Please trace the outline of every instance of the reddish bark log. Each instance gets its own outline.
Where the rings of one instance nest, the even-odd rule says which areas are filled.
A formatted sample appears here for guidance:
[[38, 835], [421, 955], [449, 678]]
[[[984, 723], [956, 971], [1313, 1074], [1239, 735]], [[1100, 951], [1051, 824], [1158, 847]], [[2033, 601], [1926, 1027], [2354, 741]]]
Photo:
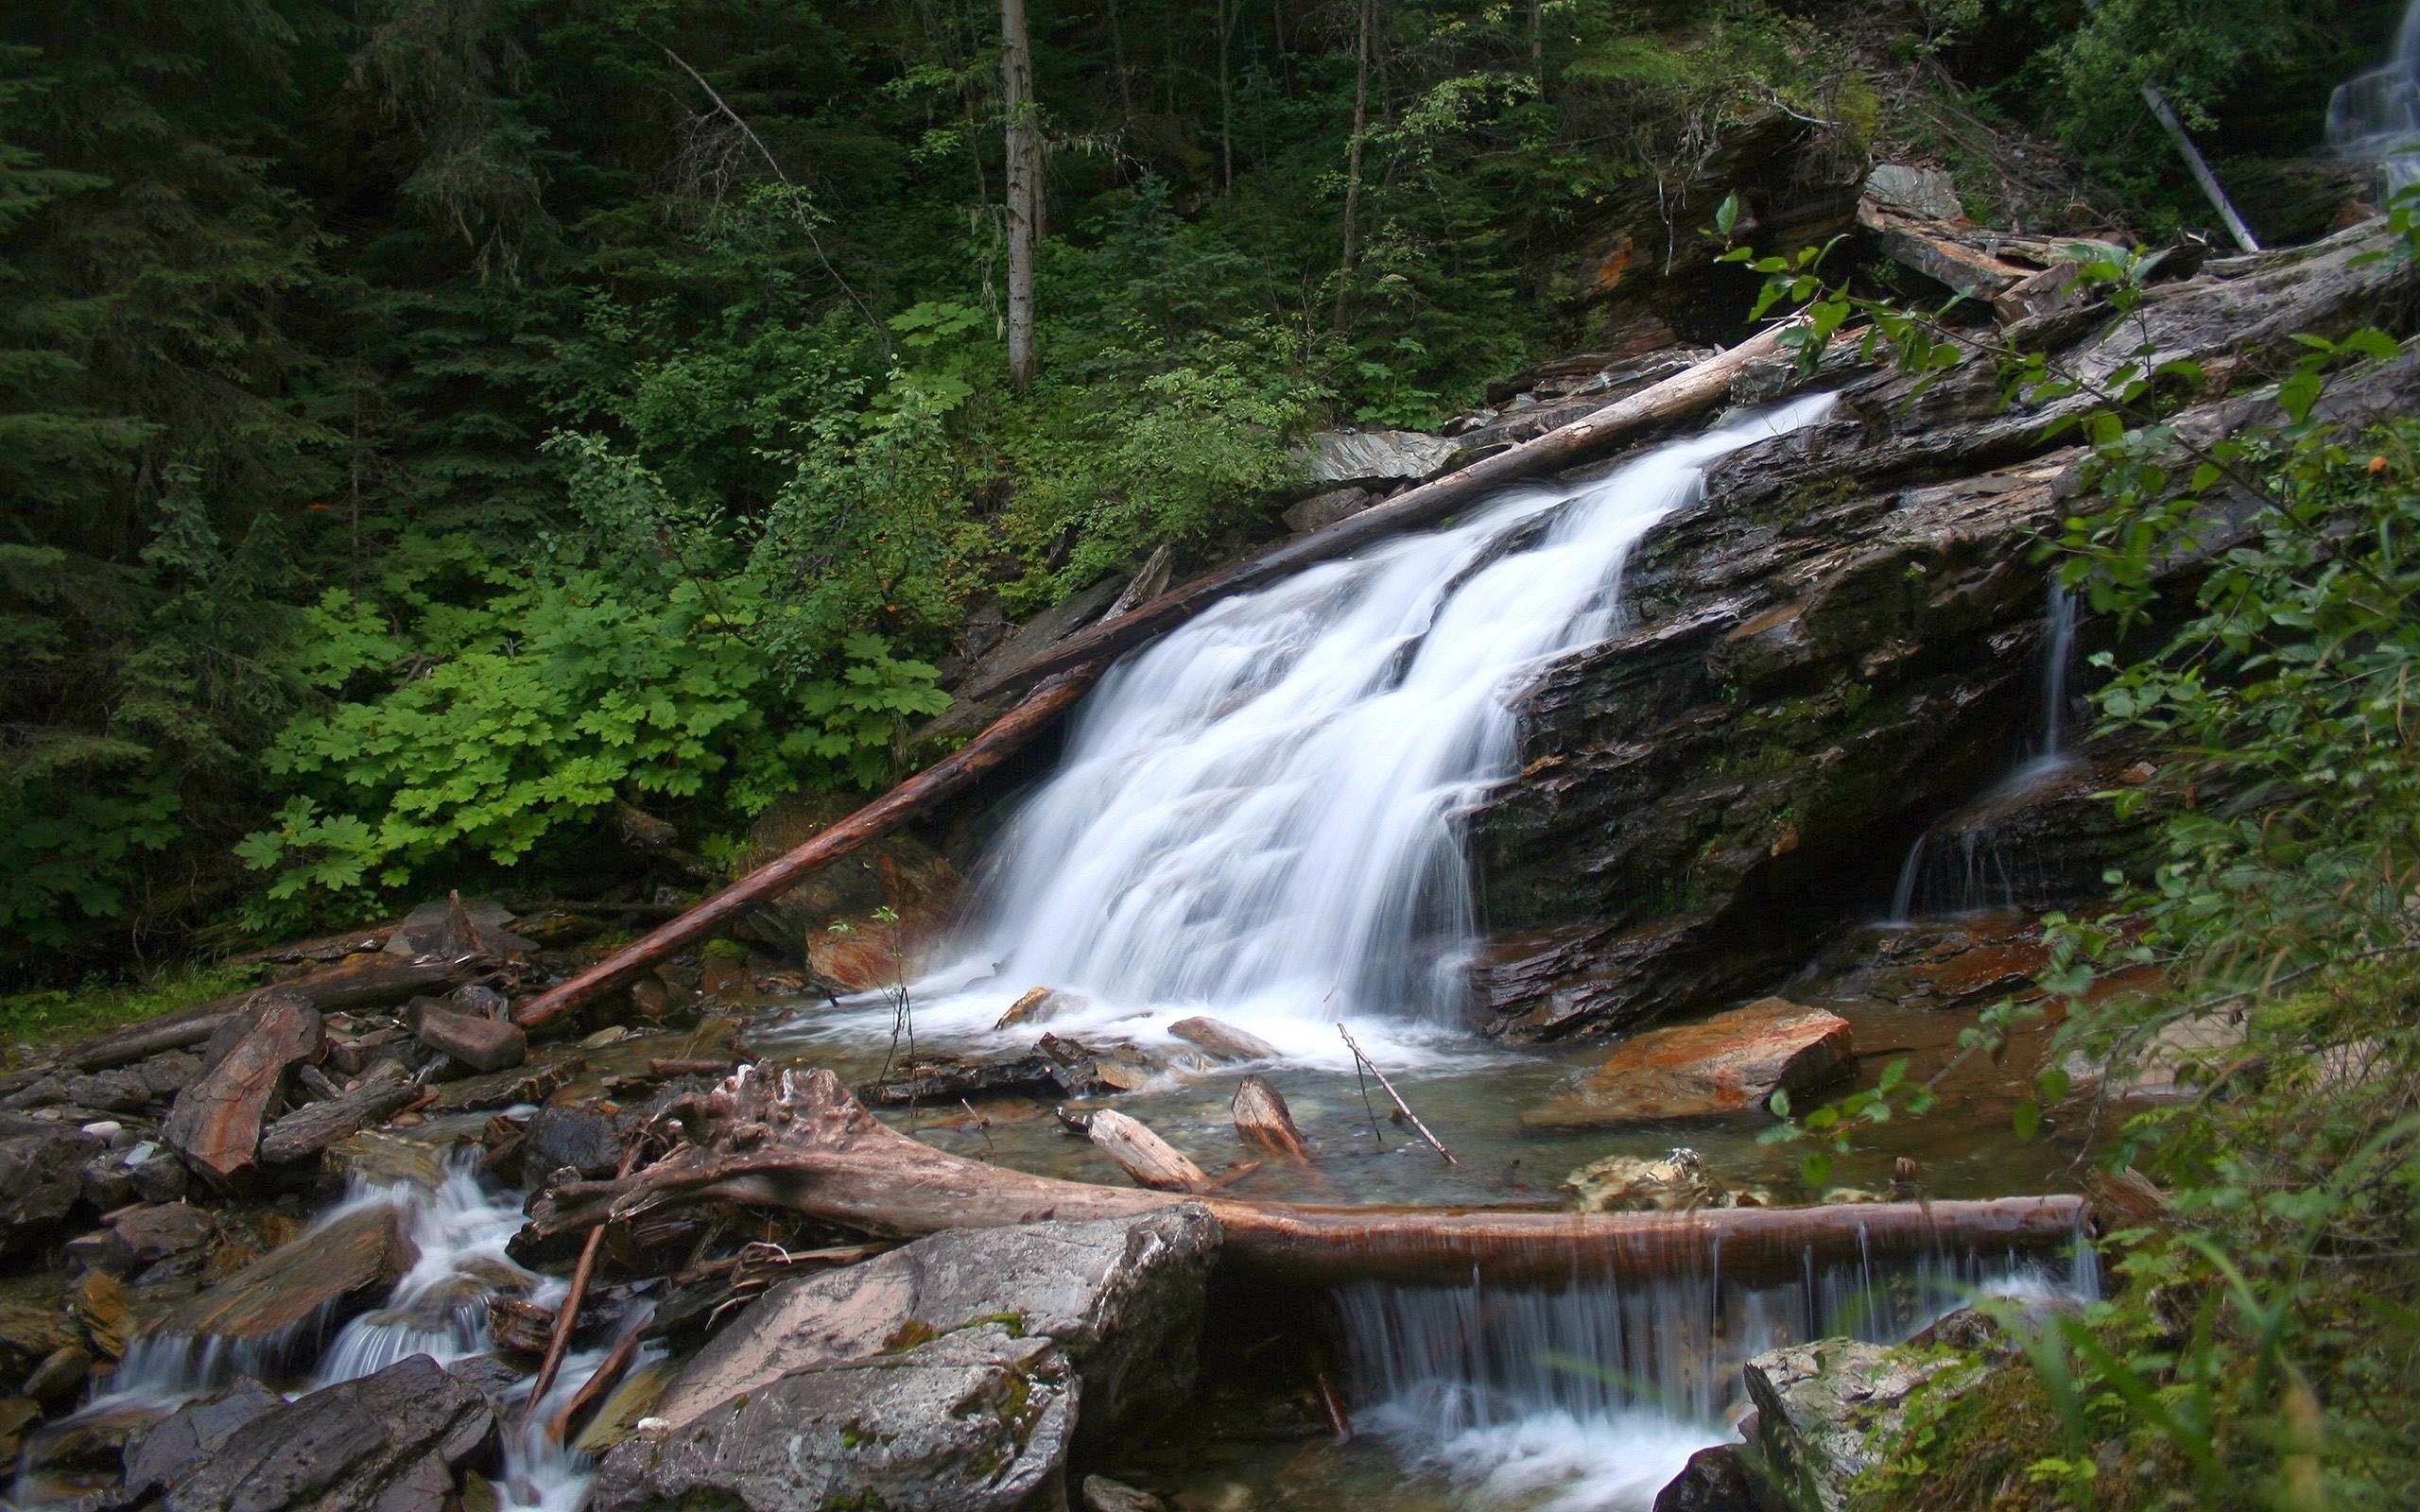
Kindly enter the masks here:
[[2061, 1195], [1958, 1202], [1600, 1214], [1535, 1211], [1312, 1206], [1098, 1186], [1037, 1177], [951, 1156], [895, 1132], [873, 1118], [827, 1070], [784, 1074], [758, 1065], [674, 1109], [692, 1127], [691, 1139], [643, 1171], [612, 1181], [566, 1182], [540, 1194], [529, 1205], [531, 1229], [550, 1238], [661, 1208], [718, 1201], [783, 1207], [876, 1234], [910, 1236], [946, 1228], [1129, 1216], [1178, 1202], [1198, 1201], [1220, 1220], [1230, 1258], [1280, 1278], [1320, 1283], [1357, 1278], [1467, 1281], [1475, 1272], [1493, 1280], [1566, 1281], [1578, 1272], [1640, 1277], [1719, 1263], [1726, 1278], [1791, 1280], [1807, 1265], [1930, 1251], [2050, 1249], [2071, 1236], [2085, 1211], [2082, 1197]]
[[975, 682], [965, 696], [979, 698], [1009, 690], [1050, 674], [1113, 658], [1170, 629], [1224, 598], [1262, 586], [1312, 565], [1346, 556], [1385, 536], [1434, 524], [1504, 486], [1584, 461], [1653, 426], [1683, 418], [1726, 399], [1733, 377], [1754, 363], [1784, 356], [1779, 327], [1556, 430], [1409, 490], [1317, 532], [1157, 596], [1127, 614], [1074, 635], [1040, 657]]

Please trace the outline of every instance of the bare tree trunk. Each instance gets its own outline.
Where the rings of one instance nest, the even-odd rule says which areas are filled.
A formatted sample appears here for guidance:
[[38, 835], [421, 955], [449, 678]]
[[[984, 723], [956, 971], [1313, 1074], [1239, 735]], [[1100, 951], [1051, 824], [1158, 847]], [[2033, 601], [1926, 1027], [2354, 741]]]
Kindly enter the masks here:
[[1006, 115], [1006, 204], [1009, 248], [1007, 334], [1011, 383], [1019, 389], [1029, 386], [1039, 372], [1034, 335], [1034, 264], [1040, 227], [1041, 151], [1033, 94], [1032, 62], [1025, 0], [1001, 0], [1003, 99]]
[[1121, 124], [1132, 126], [1134, 115], [1130, 71], [1125, 51], [1120, 14], [1117, 0], [1106, 0], [1106, 13], [1113, 53], [1113, 60], [1121, 110]]
[[1357, 213], [1362, 175], [1363, 140], [1367, 125], [1368, 89], [1371, 72], [1375, 0], [1361, 0], [1358, 29], [1357, 77], [1354, 117], [1348, 151], [1348, 171], [1341, 253], [1334, 326], [1339, 336], [1345, 331], [1350, 288], [1357, 257]]
[[1218, 68], [1219, 92], [1222, 192], [1231, 198], [1234, 191], [1233, 109], [1231, 67], [1232, 42], [1236, 24], [1240, 21], [1241, 0], [1218, 0]]
[[1530, 0], [1528, 15], [1528, 36], [1532, 75], [1543, 95], [1545, 77], [1543, 56], [1542, 14], [1543, 0]]

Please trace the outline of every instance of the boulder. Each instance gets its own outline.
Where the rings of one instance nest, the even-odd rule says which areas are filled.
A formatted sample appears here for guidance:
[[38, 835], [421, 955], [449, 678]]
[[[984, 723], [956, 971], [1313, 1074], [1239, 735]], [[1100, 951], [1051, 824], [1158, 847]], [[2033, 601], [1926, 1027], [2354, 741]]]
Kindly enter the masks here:
[[1842, 1512], [1850, 1484], [1876, 1460], [1901, 1425], [1909, 1398], [1917, 1388], [1954, 1366], [1950, 1361], [1859, 1341], [1836, 1338], [1791, 1346], [1757, 1355], [1744, 1366], [1745, 1385], [1757, 1415], [1757, 1444], [1774, 1479], [1786, 1489], [1792, 1503], [1810, 1512]]
[[488, 1400], [423, 1355], [413, 1355], [372, 1375], [308, 1394], [252, 1417], [226, 1434], [218, 1445], [160, 1493], [127, 1504], [170, 1512], [440, 1512], [457, 1496], [458, 1471], [493, 1469], [499, 1441], [497, 1421]]
[[2240, 1055], [2247, 1032], [2242, 1016], [2231, 1010], [2169, 1022], [2147, 1042], [2123, 1047], [2113, 1058], [2100, 1058], [2078, 1051], [2067, 1057], [2062, 1066], [2078, 1091], [2097, 1088], [2109, 1099], [2135, 1102], [2168, 1102], [2193, 1097], [2225, 1063]]
[[414, 1024], [414, 1038], [424, 1047], [439, 1052], [476, 1073], [495, 1073], [522, 1065], [528, 1054], [527, 1032], [510, 1021], [479, 1017], [431, 1005], [421, 1008]]
[[618, 1120], [611, 1114], [587, 1108], [544, 1107], [533, 1113], [525, 1127], [520, 1151], [524, 1184], [535, 1188], [559, 1169], [573, 1168], [585, 1177], [601, 1177], [614, 1173], [627, 1144]]
[[[953, 916], [962, 879], [945, 857], [911, 832], [892, 832], [859, 848], [779, 895], [757, 903], [746, 917], [743, 931], [750, 938], [806, 966], [812, 985], [824, 991], [843, 993], [881, 988], [915, 976], [915, 963], [946, 928]], [[734, 869], [743, 876], [805, 842], [856, 808], [855, 799], [835, 793], [777, 799], [751, 827], [748, 845]], [[897, 917], [889, 922], [876, 916], [886, 907]]]
[[1764, 1193], [1752, 1191], [1734, 1192], [1710, 1179], [1703, 1158], [1693, 1149], [1679, 1146], [1661, 1158], [1616, 1156], [1605, 1158], [1572, 1172], [1561, 1185], [1576, 1212], [1668, 1211], [1768, 1205]]
[[1524, 1121], [1539, 1126], [1590, 1126], [1714, 1116], [1762, 1107], [1775, 1091], [1800, 1091], [1836, 1077], [1849, 1066], [1853, 1056], [1851, 1027], [1845, 1019], [1823, 1010], [1772, 997], [1690, 1024], [1649, 1031], [1626, 1040], [1571, 1092], [1528, 1113]]
[[664, 1435], [629, 1439], [606, 1455], [590, 1495], [592, 1512], [674, 1512], [711, 1507], [722, 1512], [816, 1512], [834, 1507], [881, 1507], [892, 1512], [1007, 1512], [1064, 1505], [1064, 1465], [1074, 1427], [1077, 1383], [1067, 1359], [1049, 1338], [1018, 1334], [999, 1322], [983, 1322], [869, 1357], [795, 1369], [717, 1403]]
[[1347, 484], [1421, 482], [1439, 474], [1462, 447], [1460, 441], [1407, 430], [1322, 431], [1306, 438], [1295, 451], [1300, 472], [1306, 481], [1327, 490]]
[[1299, 533], [1315, 531], [1348, 519], [1377, 502], [1378, 494], [1364, 488], [1348, 486], [1321, 491], [1294, 504], [1283, 513], [1282, 520], [1289, 530]]
[[1680, 1473], [1658, 1492], [1651, 1512], [1788, 1512], [1787, 1505], [1751, 1464], [1751, 1451], [1741, 1444], [1728, 1443], [1709, 1446], [1693, 1453]]
[[233, 1277], [201, 1293], [159, 1324], [158, 1332], [184, 1338], [247, 1341], [271, 1347], [311, 1323], [331, 1324], [379, 1300], [417, 1259], [417, 1250], [403, 1232], [400, 1211], [382, 1202], [339, 1216], [269, 1253]]
[[262, 1416], [285, 1405], [285, 1399], [248, 1377], [222, 1389], [183, 1404], [164, 1419], [130, 1438], [125, 1449], [123, 1484], [103, 1500], [106, 1508], [130, 1507], [163, 1495], [220, 1449], [232, 1435]]
[[784, 1375], [873, 1356], [989, 1318], [1012, 1315], [1025, 1335], [1045, 1337], [1063, 1352], [1083, 1383], [1083, 1435], [1087, 1443], [1179, 1404], [1192, 1390], [1206, 1275], [1220, 1236], [1207, 1211], [1188, 1204], [1122, 1219], [940, 1232], [856, 1266], [787, 1281], [771, 1289], [710, 1341], [667, 1387], [654, 1413], [678, 1426]]
[[319, 1056], [324, 1039], [320, 1012], [301, 995], [272, 991], [235, 1014], [214, 1035], [204, 1055], [207, 1070], [177, 1097], [162, 1128], [162, 1138], [199, 1172], [223, 1180], [253, 1167], [263, 1125], [273, 1111], [288, 1068]]
[[216, 1235], [216, 1226], [209, 1211], [181, 1201], [163, 1204], [143, 1204], [112, 1211], [105, 1227], [71, 1242], [67, 1247], [70, 1259], [90, 1268], [123, 1277], [133, 1274], [160, 1261], [201, 1247]]
[[1888, 212], [1924, 220], [1953, 221], [1963, 215], [1953, 178], [1945, 171], [1883, 162], [1873, 166], [1861, 187], [1861, 198]]
[[1278, 1058], [1282, 1053], [1274, 1045], [1235, 1026], [1205, 1017], [1191, 1017], [1169, 1024], [1167, 1033], [1195, 1045], [1215, 1058], [1223, 1061], [1239, 1061]]
[[104, 1149], [104, 1142], [74, 1126], [12, 1116], [0, 1123], [0, 1255], [18, 1254], [43, 1242], [81, 1197], [81, 1167]]

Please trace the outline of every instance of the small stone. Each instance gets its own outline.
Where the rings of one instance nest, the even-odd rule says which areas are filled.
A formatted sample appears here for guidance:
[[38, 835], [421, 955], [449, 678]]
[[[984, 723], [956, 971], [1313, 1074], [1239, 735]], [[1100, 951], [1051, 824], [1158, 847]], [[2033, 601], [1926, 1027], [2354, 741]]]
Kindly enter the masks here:
[[19, 1394], [51, 1408], [72, 1404], [83, 1392], [95, 1362], [93, 1355], [80, 1346], [69, 1345], [55, 1351], [35, 1366], [19, 1388]]
[[1087, 1512], [1165, 1512], [1166, 1503], [1158, 1497], [1099, 1475], [1088, 1475], [1081, 1484], [1081, 1503]]
[[517, 1023], [479, 1017], [431, 1006], [423, 1008], [414, 1026], [414, 1036], [423, 1045], [448, 1057], [475, 1072], [493, 1073], [521, 1065], [527, 1056], [527, 1035]]

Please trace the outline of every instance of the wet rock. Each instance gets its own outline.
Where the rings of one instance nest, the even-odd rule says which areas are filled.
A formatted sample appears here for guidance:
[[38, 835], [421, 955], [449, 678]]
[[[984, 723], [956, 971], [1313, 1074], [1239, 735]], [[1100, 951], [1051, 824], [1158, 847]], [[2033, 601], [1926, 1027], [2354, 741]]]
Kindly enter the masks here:
[[18, 1464], [19, 1486], [36, 1492], [25, 1500], [35, 1503], [68, 1501], [84, 1492], [101, 1490], [121, 1477], [128, 1443], [164, 1417], [166, 1410], [158, 1404], [128, 1402], [80, 1413], [40, 1426], [26, 1435]]
[[103, 1142], [74, 1127], [12, 1116], [0, 1119], [0, 1255], [18, 1254], [45, 1241], [81, 1197], [80, 1172], [85, 1163], [105, 1147]]
[[1206, 1275], [1219, 1240], [1217, 1222], [1201, 1208], [1183, 1205], [1127, 1219], [942, 1232], [855, 1266], [784, 1282], [767, 1293], [710, 1341], [669, 1385], [654, 1412], [675, 1424], [685, 1424], [712, 1407], [790, 1373], [872, 1356], [994, 1316], [1014, 1314], [1026, 1335], [1046, 1336], [1063, 1350], [1083, 1381], [1083, 1436], [1087, 1442], [1166, 1411], [1184, 1400], [1192, 1387]]
[[66, 1256], [74, 1263], [122, 1278], [130, 1277], [158, 1262], [203, 1246], [216, 1235], [216, 1224], [206, 1211], [180, 1202], [160, 1205], [141, 1204], [113, 1211], [105, 1227], [68, 1243]]
[[375, 1185], [412, 1184], [432, 1192], [442, 1186], [447, 1173], [441, 1152], [428, 1143], [376, 1130], [362, 1130], [333, 1143], [321, 1152], [322, 1170], [339, 1186], [357, 1180]]
[[631, 1438], [607, 1455], [590, 1495], [593, 1512], [665, 1512], [711, 1506], [732, 1512], [813, 1512], [838, 1506], [880, 1506], [895, 1512], [997, 1512], [1064, 1504], [1064, 1466], [1075, 1420], [1076, 1381], [1063, 1354], [1047, 1337], [1017, 1336], [999, 1323], [982, 1323], [884, 1354], [796, 1369], [713, 1405], [662, 1437]]
[[19, 1381], [53, 1352], [76, 1343], [78, 1337], [65, 1313], [56, 1304], [56, 1291], [45, 1288], [43, 1301], [22, 1294], [0, 1299], [0, 1383]]
[[1698, 1022], [1647, 1032], [1629, 1039], [1572, 1092], [1525, 1115], [1525, 1122], [1541, 1126], [1585, 1126], [1712, 1116], [1762, 1107], [1775, 1091], [1799, 1091], [1838, 1076], [1851, 1063], [1851, 1025], [1839, 1016], [1775, 998], [1763, 1000]]
[[1799, 1506], [1838, 1512], [1845, 1505], [1850, 1483], [1876, 1461], [1877, 1450], [1896, 1435], [1910, 1393], [1951, 1366], [1950, 1363], [1860, 1341], [1826, 1339], [1769, 1351], [1751, 1359], [1743, 1368], [1747, 1391], [1757, 1414], [1757, 1442], [1774, 1477]]
[[285, 1399], [248, 1377], [216, 1392], [184, 1404], [165, 1418], [128, 1440], [123, 1485], [112, 1492], [103, 1504], [110, 1508], [132, 1506], [164, 1494], [221, 1448], [233, 1434], [268, 1412], [285, 1405]]
[[1307, 481], [1324, 488], [1361, 483], [1421, 482], [1438, 474], [1461, 447], [1461, 442], [1408, 430], [1323, 431], [1307, 437], [1295, 453], [1301, 473]]
[[25, 1397], [0, 1398], [0, 1465], [15, 1466], [21, 1451], [26, 1432], [42, 1420], [42, 1410], [38, 1403]]
[[1651, 1512], [1788, 1512], [1787, 1503], [1775, 1495], [1751, 1464], [1749, 1451], [1740, 1444], [1719, 1444], [1696, 1451], [1677, 1476], [1658, 1492]]
[[1089, 1002], [1080, 995], [1046, 987], [1035, 987], [1024, 993], [995, 1021], [994, 1029], [1002, 1029], [1027, 1023], [1045, 1023], [1059, 1016], [1089, 1006]]
[[413, 1027], [414, 1037], [423, 1046], [446, 1056], [475, 1073], [494, 1073], [520, 1065], [527, 1058], [528, 1048], [526, 1031], [511, 1022], [470, 1015], [433, 1005], [421, 1007]]
[[1171, 1036], [1194, 1044], [1214, 1057], [1226, 1062], [1278, 1058], [1281, 1054], [1276, 1047], [1250, 1033], [1208, 1017], [1191, 1017], [1170, 1024], [1167, 1031]]
[[93, 1355], [78, 1345], [65, 1345], [39, 1363], [20, 1385], [18, 1394], [52, 1409], [71, 1404], [82, 1395], [95, 1362]]
[[403, 1230], [398, 1209], [379, 1203], [343, 1215], [280, 1247], [230, 1279], [203, 1292], [160, 1323], [158, 1332], [182, 1337], [278, 1343], [313, 1322], [330, 1325], [379, 1300], [418, 1256]]
[[1165, 1512], [1165, 1504], [1160, 1498], [1100, 1475], [1087, 1475], [1080, 1486], [1081, 1505], [1085, 1512]]
[[1702, 1157], [1693, 1149], [1678, 1146], [1660, 1159], [1615, 1155], [1571, 1172], [1562, 1185], [1574, 1210], [1581, 1212], [1668, 1211], [1769, 1205], [1763, 1192], [1729, 1190], [1712, 1179]]
[[363, 1379], [331, 1386], [273, 1408], [233, 1429], [216, 1448], [157, 1498], [134, 1504], [181, 1512], [441, 1512], [456, 1489], [457, 1470], [492, 1469], [498, 1442], [498, 1423], [487, 1399], [420, 1354]]
[[1318, 530], [1350, 518], [1377, 502], [1378, 495], [1370, 490], [1349, 486], [1318, 492], [1293, 505], [1283, 513], [1282, 520], [1289, 530], [1300, 533]]
[[609, 1176], [617, 1168], [626, 1144], [619, 1121], [610, 1114], [585, 1108], [547, 1107], [533, 1112], [525, 1128], [520, 1151], [524, 1184], [535, 1187], [559, 1170], [568, 1167], [590, 1178]]
[[137, 1200], [139, 1195], [131, 1171], [118, 1152], [105, 1152], [87, 1160], [78, 1175], [79, 1191], [83, 1201], [96, 1211], [109, 1211]]

